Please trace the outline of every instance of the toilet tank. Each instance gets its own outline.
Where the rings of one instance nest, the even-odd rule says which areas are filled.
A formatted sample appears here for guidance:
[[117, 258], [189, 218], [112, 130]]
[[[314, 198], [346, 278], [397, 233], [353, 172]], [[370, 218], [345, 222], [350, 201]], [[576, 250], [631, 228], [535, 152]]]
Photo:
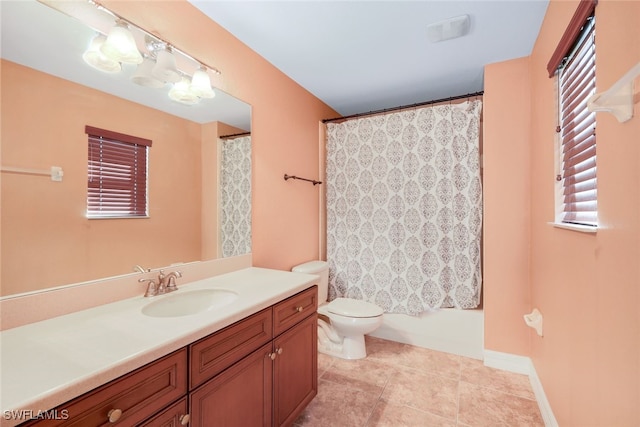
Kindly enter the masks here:
[[328, 297], [328, 278], [329, 272], [328, 263], [325, 261], [310, 261], [296, 266], [292, 268], [292, 271], [307, 274], [314, 274], [319, 276], [318, 289], [318, 305], [322, 304], [326, 302]]

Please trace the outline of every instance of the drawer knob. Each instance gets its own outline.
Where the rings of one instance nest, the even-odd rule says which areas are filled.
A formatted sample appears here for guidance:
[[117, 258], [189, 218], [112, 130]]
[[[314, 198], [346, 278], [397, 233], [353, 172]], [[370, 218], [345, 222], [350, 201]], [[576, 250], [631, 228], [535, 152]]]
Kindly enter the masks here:
[[114, 423], [118, 421], [122, 415], [122, 410], [118, 409], [111, 409], [108, 413], [108, 420], [110, 423]]
[[304, 308], [302, 306], [298, 306], [297, 308], [296, 306], [296, 311], [299, 313], [303, 311]]
[[190, 421], [190, 414], [184, 414], [186, 415], [181, 415], [179, 419], [181, 425], [188, 425]]

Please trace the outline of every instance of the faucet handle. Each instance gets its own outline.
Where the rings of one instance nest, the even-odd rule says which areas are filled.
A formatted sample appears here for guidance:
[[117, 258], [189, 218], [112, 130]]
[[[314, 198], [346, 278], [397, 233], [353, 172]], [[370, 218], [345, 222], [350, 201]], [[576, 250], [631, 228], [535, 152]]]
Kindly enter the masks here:
[[152, 297], [157, 295], [158, 294], [158, 290], [154, 279], [142, 278], [137, 281], [141, 283], [144, 282], [148, 282], [147, 290], [146, 291], [144, 295], [144, 297]]
[[166, 292], [170, 292], [175, 291], [178, 289], [176, 283], [176, 278], [180, 278], [182, 277], [182, 273], [181, 272], [177, 270], [171, 273], [169, 273], [166, 277], [169, 278], [165, 280], [167, 281], [166, 288]]
[[136, 265], [133, 267], [133, 271], [136, 272], [142, 273], [146, 273], [151, 271], [151, 269], [146, 269], [139, 265]]

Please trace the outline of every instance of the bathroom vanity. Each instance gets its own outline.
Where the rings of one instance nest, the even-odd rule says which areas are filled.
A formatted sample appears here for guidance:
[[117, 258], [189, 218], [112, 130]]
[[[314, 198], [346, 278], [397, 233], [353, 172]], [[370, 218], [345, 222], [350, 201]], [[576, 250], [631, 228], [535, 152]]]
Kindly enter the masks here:
[[[130, 337], [122, 336], [120, 351], [114, 351], [112, 366], [95, 372], [87, 381], [82, 381], [81, 373], [86, 367], [58, 366], [62, 373], [51, 372], [53, 376], [59, 376], [57, 389], [50, 384], [40, 388], [42, 402], [64, 399], [65, 403], [48, 406], [29, 395], [32, 403], [18, 404], [17, 396], [9, 395], [14, 406], [3, 406], [4, 416], [2, 425], [10, 425], [6, 411], [27, 410], [46, 418], [24, 422], [24, 426], [93, 426], [104, 425], [137, 426], [276, 426], [291, 425], [317, 392], [317, 289], [315, 276], [251, 268], [183, 286], [183, 291], [222, 288], [237, 292], [238, 300], [216, 311], [171, 318], [149, 318], [139, 313], [149, 302], [140, 297], [108, 305], [116, 317], [125, 317], [124, 325], [134, 317], [145, 325], [130, 325]], [[79, 352], [93, 352], [96, 357], [108, 348], [99, 344], [101, 340], [81, 326], [73, 330], [72, 324], [83, 318], [104, 319], [105, 306], [2, 332], [3, 345], [21, 340], [12, 331], [28, 333], [40, 329], [35, 339], [65, 325], [77, 343]], [[162, 355], [79, 394], [78, 384], [95, 382], [121, 371], [125, 359], [143, 361], [149, 354]], [[36, 367], [35, 374], [27, 372], [29, 364], [39, 357], [26, 355], [24, 364], [17, 366], [36, 393], [38, 376], [48, 371], [46, 367]], [[141, 346], [127, 341], [140, 333], [150, 335]], [[6, 379], [7, 363], [3, 360], [3, 382], [16, 380], [21, 373], [14, 373]], [[3, 398], [15, 388], [16, 395], [23, 393], [21, 384], [10, 388], [3, 384]], [[147, 347], [147, 353], [136, 355], [135, 347]], [[110, 342], [110, 331], [106, 331], [102, 341]], [[28, 346], [30, 339], [23, 336], [23, 346]], [[53, 362], [61, 355], [52, 353]], [[157, 332], [155, 326], [169, 330]], [[73, 363], [83, 364], [80, 358]]]

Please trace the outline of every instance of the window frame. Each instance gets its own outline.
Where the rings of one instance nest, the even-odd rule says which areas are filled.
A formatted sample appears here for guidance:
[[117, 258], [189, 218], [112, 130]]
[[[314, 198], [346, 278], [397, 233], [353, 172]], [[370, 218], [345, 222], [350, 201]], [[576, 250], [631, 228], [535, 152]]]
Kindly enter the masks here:
[[153, 145], [151, 140], [89, 126], [85, 126], [85, 132], [88, 138], [87, 175], [87, 191], [86, 218], [91, 219], [118, 219], [149, 218], [148, 181], [148, 170], [149, 148]]
[[[595, 36], [595, 12], [596, 0], [582, 0], [547, 66], [549, 76], [557, 79], [557, 91], [556, 95], [558, 119], [556, 146], [555, 224], [558, 227], [587, 232], [595, 232], [598, 226], [597, 203], [596, 142], [595, 132], [596, 124], [595, 113], [587, 110], [587, 101], [595, 91], [595, 75], [596, 71], [595, 54], [596, 45]], [[565, 103], [563, 96], [565, 88], [561, 86], [565, 72], [569, 72], [568, 81], [576, 83], [567, 85], [570, 100]], [[579, 132], [563, 132], [562, 125], [569, 129], [575, 129], [582, 125], [586, 126]], [[575, 160], [580, 156], [573, 155], [576, 150], [582, 158], [586, 155], [584, 162]], [[577, 164], [584, 172], [576, 173], [574, 168]], [[572, 107], [563, 117], [563, 107], [566, 111], [567, 105]], [[578, 62], [584, 60], [584, 63], [574, 64], [574, 59]], [[574, 149], [581, 142], [579, 149]], [[580, 183], [576, 185], [576, 177]]]

